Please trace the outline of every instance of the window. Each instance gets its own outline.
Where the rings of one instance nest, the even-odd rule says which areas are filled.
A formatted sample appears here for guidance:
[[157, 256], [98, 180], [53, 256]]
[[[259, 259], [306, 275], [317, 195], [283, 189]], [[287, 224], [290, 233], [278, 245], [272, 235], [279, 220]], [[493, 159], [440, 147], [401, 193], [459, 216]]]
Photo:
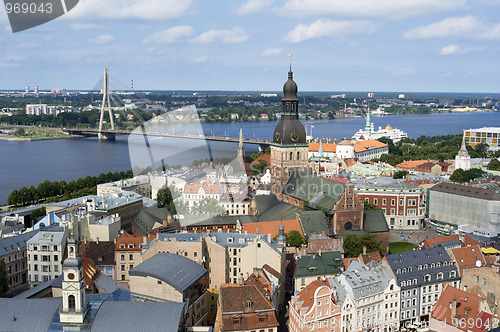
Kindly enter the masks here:
[[134, 248], [134, 244], [130, 244], [129, 243], [128, 248]]
[[441, 272], [437, 274], [437, 280], [442, 280], [443, 278], [443, 273]]
[[58, 265], [55, 265], [54, 268], [54, 272], [58, 272]]
[[54, 262], [58, 262], [58, 255], [54, 255]]
[[75, 301], [76, 303], [74, 295], [69, 295], [68, 298], [68, 308], [71, 310], [75, 310]]
[[387, 204], [387, 200], [385, 198], [382, 200], [382, 204], [385, 205]]
[[160, 285], [162, 284], [162, 281], [161, 280], [157, 280], [157, 284]]
[[121, 271], [125, 271], [125, 266], [123, 263], [121, 266]]
[[129, 270], [132, 270], [134, 267], [134, 265], [132, 264], [129, 265]]
[[[486, 280], [484, 277], [482, 280], [482, 284], [485, 285], [486, 285]], [[452, 272], [454, 272], [453, 270]]]
[[391, 199], [391, 205], [394, 206], [395, 204], [395, 199]]
[[58, 250], [58, 246], [57, 245], [53, 245], [53, 250], [56, 251]]
[[33, 255], [33, 259], [34, 261], [38, 261], [38, 255], [34, 254], [36, 255]]
[[134, 259], [133, 254], [129, 254], [129, 260], [133, 260]]
[[402, 206], [404, 205], [404, 203], [403, 199], [400, 199], [399, 201], [399, 205]]
[[121, 276], [121, 280], [124, 281], [125, 280], [125, 276], [123, 273]]
[[265, 322], [266, 320], [266, 315], [260, 315], [259, 318], [259, 322]]
[[374, 198], [374, 204], [377, 205], [378, 203], [378, 198]]

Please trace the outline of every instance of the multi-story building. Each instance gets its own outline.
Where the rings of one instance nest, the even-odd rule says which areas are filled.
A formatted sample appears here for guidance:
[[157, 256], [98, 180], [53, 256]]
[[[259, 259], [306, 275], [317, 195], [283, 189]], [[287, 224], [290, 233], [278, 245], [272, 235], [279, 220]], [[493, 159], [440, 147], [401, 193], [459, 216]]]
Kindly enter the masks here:
[[460, 227], [465, 227], [474, 232], [479, 232], [484, 236], [489, 237], [493, 237], [500, 233], [500, 188], [496, 187], [486, 188], [481, 188], [452, 183], [438, 183], [429, 189], [427, 198], [428, 202], [428, 213], [431, 220]]
[[134, 236], [125, 232], [116, 239], [115, 248], [115, 260], [116, 264], [115, 273], [115, 280], [116, 280], [127, 285], [130, 279], [129, 275], [129, 271], [141, 263], [141, 258], [142, 246], [146, 241], [141, 237]]
[[62, 260], [65, 250], [67, 240], [69, 236], [69, 232], [68, 228], [57, 225], [41, 228], [39, 232], [26, 242], [28, 247], [27, 251], [28, 257], [28, 274], [30, 284], [35, 285], [58, 277], [62, 272]]
[[[121, 191], [131, 191], [136, 193], [142, 196], [152, 198], [152, 187], [150, 183], [149, 179], [147, 175], [142, 175], [144, 176], [139, 176], [129, 179], [100, 184], [97, 185], [97, 195], [100, 195], [104, 193], [114, 192]], [[166, 179], [164, 181], [166, 184]]]
[[407, 322], [420, 322], [429, 320], [429, 315], [443, 288], [444, 283], [448, 282], [455, 287], [460, 287], [460, 277], [456, 266], [444, 248], [439, 246], [433, 248], [386, 255], [384, 261], [388, 263], [394, 274], [401, 289], [400, 320], [404, 325]]
[[[394, 326], [398, 324], [398, 316], [397, 310], [400, 290], [397, 284], [395, 277], [387, 266], [380, 265], [376, 262], [370, 262], [367, 266], [357, 262], [352, 262], [346, 271], [334, 278], [329, 279], [329, 283], [334, 293], [336, 302], [340, 307], [340, 318], [338, 323], [342, 332], [351, 331], [361, 331], [369, 329], [377, 329], [381, 330], [391, 325]], [[385, 313], [389, 317], [385, 320]], [[390, 318], [391, 313], [393, 317]]]
[[183, 202], [188, 204], [189, 207], [193, 207], [197, 203], [206, 198], [211, 198], [219, 201], [221, 196], [221, 192], [220, 185], [217, 183], [213, 184], [208, 181], [204, 181], [206, 182], [200, 183], [186, 184], [183, 191], [182, 198]]
[[276, 315], [274, 306], [255, 285], [229, 285], [220, 289], [216, 320], [214, 328], [214, 332], [227, 332], [231, 331], [246, 332], [258, 331], [273, 332], [277, 332], [279, 324]]
[[245, 215], [249, 214], [250, 198], [245, 194], [231, 194], [225, 193], [227, 194], [222, 195], [220, 199], [220, 204], [224, 209], [228, 215]]
[[358, 141], [350, 141], [344, 140], [338, 143], [309, 143], [308, 154], [308, 158], [319, 157], [326, 157], [332, 160], [343, 159], [347, 158], [360, 160], [361, 161], [366, 161], [381, 157], [381, 155], [389, 153], [388, 145], [372, 138], [368, 140]]
[[27, 283], [28, 281], [28, 276], [27, 241], [33, 237], [38, 231], [31, 231], [19, 235], [2, 238], [0, 238], [0, 258], [6, 263], [7, 277], [9, 289], [12, 289]]
[[498, 318], [493, 316], [491, 311], [485, 299], [478, 295], [455, 288], [450, 285], [446, 285], [441, 294], [438, 300], [433, 307], [429, 326], [431, 331], [441, 332], [482, 331], [486, 331], [492, 328], [498, 327]]
[[174, 253], [188, 258], [200, 264], [204, 264], [203, 256], [204, 248], [204, 238], [207, 234], [199, 233], [201, 234], [183, 233], [176, 233], [174, 234], [160, 234], [153, 240], [142, 246], [142, 251], [141, 260], [143, 262], [158, 253]]
[[140, 195], [134, 192], [127, 191], [106, 192], [99, 195], [90, 195], [61, 202], [55, 203], [50, 203], [46, 205], [46, 209], [47, 213], [54, 212], [68, 212], [73, 213], [82, 208], [86, 209], [86, 213], [91, 214], [95, 214], [99, 217], [103, 215], [110, 216], [119, 215], [122, 229], [128, 232], [132, 231], [132, 221], [142, 209], [144, 206], [152, 204], [150, 199], [144, 198]]
[[85, 241], [79, 242], [79, 255], [86, 258], [96, 267], [104, 274], [112, 279], [116, 279], [116, 275], [115, 268], [116, 270], [115, 255], [115, 245], [114, 241]]
[[346, 331], [341, 329], [340, 314], [341, 314], [340, 307], [336, 302], [333, 290], [327, 280], [316, 280], [309, 284], [296, 295], [292, 296], [289, 305], [289, 320], [288, 327], [290, 332], [308, 332], [312, 330], [324, 332], [339, 331]]
[[483, 143], [488, 144], [490, 150], [495, 151], [500, 149], [500, 127], [485, 127], [477, 129], [469, 129], [464, 131], [465, 142], [473, 147], [478, 144]]
[[380, 177], [371, 180], [365, 179], [358, 179], [355, 184], [355, 189], [361, 199], [366, 202], [373, 204], [381, 208], [385, 215], [390, 229], [409, 230], [417, 230], [422, 228], [425, 216], [424, 191], [422, 188], [404, 182], [385, 177]]
[[294, 290], [297, 292], [302, 290], [313, 281], [331, 277], [341, 273], [344, 269], [344, 266], [341, 253], [337, 251], [335, 252], [326, 252], [322, 253], [321, 250], [319, 253], [305, 256], [301, 256], [296, 264], [294, 275]]
[[[266, 264], [281, 274], [282, 278], [284, 274], [285, 256], [284, 247], [273, 240], [269, 235], [251, 234], [227, 233], [210, 233], [205, 238], [205, 248], [206, 266], [209, 273], [209, 288], [219, 288], [224, 283], [239, 283], [246, 279], [254, 272], [254, 268], [260, 268]], [[280, 283], [284, 285], [284, 278]]]

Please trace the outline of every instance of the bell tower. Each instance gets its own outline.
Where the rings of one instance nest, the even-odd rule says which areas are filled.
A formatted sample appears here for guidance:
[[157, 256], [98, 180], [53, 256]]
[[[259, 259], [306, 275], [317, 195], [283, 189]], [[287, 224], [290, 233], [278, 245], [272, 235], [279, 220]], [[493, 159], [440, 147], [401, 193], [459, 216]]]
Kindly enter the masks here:
[[83, 272], [82, 258], [78, 256], [76, 240], [72, 238], [68, 240], [68, 256], [63, 264], [63, 276], [62, 289], [63, 305], [60, 311], [60, 322], [63, 324], [82, 324], [89, 310], [89, 307], [85, 300], [85, 282]]
[[298, 106], [299, 102], [297, 95], [298, 88], [293, 79], [293, 74], [290, 60], [290, 69], [288, 73], [288, 78], [283, 87], [283, 95], [282, 103], [281, 118], [275, 128], [271, 144], [271, 193], [275, 194], [278, 199], [282, 200], [282, 192], [291, 175], [296, 171], [308, 173], [308, 144], [306, 140], [306, 133], [302, 124], [299, 120]]

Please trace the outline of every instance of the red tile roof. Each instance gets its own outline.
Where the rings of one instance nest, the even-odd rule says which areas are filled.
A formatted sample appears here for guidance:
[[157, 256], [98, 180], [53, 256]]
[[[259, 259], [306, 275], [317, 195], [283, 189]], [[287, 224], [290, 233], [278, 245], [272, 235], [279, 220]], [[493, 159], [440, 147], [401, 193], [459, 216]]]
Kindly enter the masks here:
[[432, 248], [438, 244], [444, 242], [455, 240], [460, 241], [460, 240], [458, 235], [449, 235], [447, 236], [443, 236], [435, 238], [425, 240], [424, 243], [424, 248]]
[[279, 234], [279, 227], [282, 223], [285, 228], [285, 234], [293, 230], [299, 231], [303, 236], [303, 234], [299, 219], [297, 216], [296, 219], [288, 220], [280, 220], [260, 222], [251, 222], [242, 224], [242, 230], [247, 232], [250, 234], [257, 234], [257, 230], [259, 234], [270, 234], [273, 238]]
[[[321, 143], [322, 148], [323, 152], [334, 153], [336, 152], [336, 144], [332, 143]], [[319, 150], [320, 143], [309, 143], [309, 146], [308, 151], [311, 152], [318, 152]]]
[[271, 163], [271, 156], [266, 154], [264, 154], [260, 156], [253, 161], [252, 164], [258, 164], [260, 160], [265, 161], [269, 166]]
[[321, 280], [317, 280], [310, 283], [310, 284], [300, 291], [299, 295], [298, 293], [299, 298], [296, 302], [303, 301], [303, 302], [300, 307], [307, 307], [311, 308], [314, 304], [315, 298], [314, 300], [314, 295], [317, 289], [322, 286], [330, 287], [329, 283], [326, 279], [325, 281]]
[[[442, 292], [438, 300], [434, 306], [431, 315], [431, 317], [440, 321], [445, 322], [449, 325], [452, 325], [454, 321], [459, 321], [463, 319], [466, 321], [470, 318], [475, 320], [483, 310], [483, 305], [487, 307], [486, 300], [481, 297], [464, 291], [453, 287], [450, 284], [446, 284], [445, 288]], [[454, 300], [456, 301], [456, 315], [452, 317], [452, 309], [449, 307], [453, 306]], [[459, 323], [456, 327], [457, 328], [466, 332], [469, 326], [461, 327]]]
[[412, 160], [410, 161], [405, 161], [401, 163], [396, 165], [395, 167], [406, 170], [411, 170], [416, 169], [416, 167], [429, 161], [425, 160]]
[[338, 251], [343, 252], [343, 239], [336, 239], [332, 238], [322, 239], [314, 239], [310, 238], [308, 242], [307, 251], [308, 254], [318, 253], [321, 249], [321, 252], [327, 252]]
[[203, 182], [205, 183], [200, 183], [186, 184], [184, 189], [184, 193], [198, 193], [202, 187], [206, 194], [219, 194], [220, 190], [220, 187], [218, 183], [214, 184], [212, 184], [208, 181]]

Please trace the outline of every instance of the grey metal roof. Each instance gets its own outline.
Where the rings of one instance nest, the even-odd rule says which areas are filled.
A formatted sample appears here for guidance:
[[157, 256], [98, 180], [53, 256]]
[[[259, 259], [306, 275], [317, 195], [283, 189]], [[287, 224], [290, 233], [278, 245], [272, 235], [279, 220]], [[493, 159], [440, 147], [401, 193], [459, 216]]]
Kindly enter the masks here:
[[170, 253], [159, 253], [132, 269], [129, 273], [132, 276], [150, 276], [162, 280], [170, 285], [180, 292], [183, 292], [187, 289], [208, 272], [204, 267], [193, 261], [185, 257]]
[[105, 301], [100, 307], [95, 317], [91, 330], [93, 332], [97, 332], [102, 331], [106, 332], [143, 331], [178, 331], [183, 307], [183, 303], [166, 302], [160, 303], [142, 303], [121, 301], [115, 302], [109, 301]]
[[112, 293], [119, 289], [127, 291], [129, 291], [129, 288], [121, 283], [117, 281], [112, 279], [106, 275], [102, 273], [101, 272], [94, 282], [97, 287], [105, 293]]
[[[437, 246], [429, 249], [415, 250], [407, 252], [386, 255], [385, 257], [398, 281], [398, 285], [401, 285], [401, 281], [405, 281], [412, 280], [411, 286], [406, 285], [401, 288], [406, 289], [437, 282], [437, 275], [439, 272], [443, 272], [443, 279], [438, 282], [442, 282], [450, 281], [459, 279], [459, 274], [457, 268], [450, 257], [447, 253], [445, 247]], [[455, 278], [450, 278], [448, 273], [455, 270]], [[423, 281], [426, 275], [430, 275], [431, 279], [427, 282]], [[438, 268], [437, 265], [433, 268], [431, 267], [433, 263], [440, 263]], [[413, 280], [417, 279], [417, 284], [413, 284]], [[423, 266], [421, 270], [417, 269], [420, 265]], [[446, 267], [442, 264], [446, 262]], [[427, 269], [424, 267], [427, 263]]]
[[245, 247], [251, 243], [260, 240], [268, 244], [277, 252], [281, 252], [283, 246], [275, 241], [271, 239], [269, 242], [267, 234], [252, 234], [230, 233], [210, 233], [209, 235], [213, 240], [214, 238], [216, 243], [224, 247]]
[[356, 190], [375, 189], [380, 190], [414, 190], [417, 192], [421, 192], [423, 188], [407, 183], [405, 183], [404, 180], [395, 179], [388, 177], [380, 176], [374, 179], [368, 179], [360, 177], [356, 177], [354, 182]]
[[61, 298], [30, 299], [0, 298], [0, 331], [48, 331], [49, 327], [56, 312], [62, 302]]
[[[348, 269], [338, 276], [329, 280], [331, 286], [337, 293], [341, 300], [344, 301], [347, 292], [351, 294], [352, 298], [356, 300], [360, 298], [383, 292], [382, 278], [378, 275], [377, 275], [366, 266], [358, 262], [354, 261], [349, 265]], [[343, 291], [338, 288], [343, 288]]]
[[65, 229], [56, 225], [51, 226], [40, 229], [41, 230], [30, 238], [27, 242], [29, 244], [62, 244], [65, 234]]
[[40, 293], [48, 288], [54, 287], [57, 288], [61, 288], [62, 286], [63, 274], [62, 274], [57, 277], [37, 285], [36, 286], [25, 291], [15, 296], [14, 298], [19, 299], [28, 299]]
[[34, 236], [38, 231], [31, 231], [18, 235], [4, 238], [0, 238], [0, 257], [6, 255], [13, 253], [17, 253], [19, 249], [26, 247], [26, 242]]

